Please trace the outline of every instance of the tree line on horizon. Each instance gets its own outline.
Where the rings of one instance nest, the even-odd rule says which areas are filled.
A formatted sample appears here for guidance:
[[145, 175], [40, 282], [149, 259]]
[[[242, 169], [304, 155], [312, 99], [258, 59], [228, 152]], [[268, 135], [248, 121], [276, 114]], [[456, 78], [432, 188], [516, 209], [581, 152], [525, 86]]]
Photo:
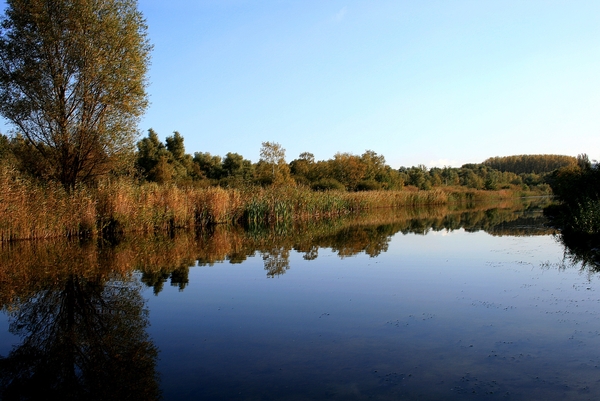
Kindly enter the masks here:
[[[144, 181], [165, 184], [189, 185], [199, 187], [217, 186], [233, 188], [251, 185], [269, 186], [300, 185], [316, 190], [340, 190], [353, 191], [415, 189], [426, 190], [447, 186], [461, 186], [474, 189], [490, 190], [509, 189], [536, 189], [547, 193], [549, 188], [547, 182], [549, 174], [560, 168], [577, 165], [577, 158], [563, 155], [521, 155], [489, 158], [479, 164], [466, 164], [460, 167], [428, 167], [421, 165], [395, 169], [386, 164], [385, 157], [371, 150], [367, 150], [361, 155], [339, 152], [327, 160], [316, 160], [312, 153], [304, 152], [291, 162], [287, 163], [285, 150], [280, 144], [273, 142], [262, 142], [259, 161], [254, 163], [237, 153], [229, 152], [223, 157], [205, 152], [186, 153], [183, 136], [177, 130], [162, 143], [154, 129], [149, 129], [148, 134], [137, 142], [136, 151], [128, 157], [128, 168], [119, 163], [119, 169], [112, 170], [112, 175], [124, 175], [136, 177]], [[11, 138], [0, 133], [0, 159], [17, 167], [20, 172], [39, 179], [48, 179], [45, 162], [36, 158], [36, 153], [19, 134]]]
[[264, 186], [275, 185], [303, 185], [316, 190], [343, 190], [352, 191], [401, 189], [407, 187], [425, 190], [443, 186], [463, 186], [468, 188], [493, 190], [513, 188], [528, 189], [536, 187], [547, 191], [546, 176], [556, 169], [577, 164], [577, 158], [563, 155], [524, 155], [490, 158], [479, 164], [466, 164], [460, 167], [427, 168], [423, 165], [394, 169], [386, 164], [385, 157], [367, 149], [362, 155], [338, 152], [329, 160], [316, 160], [312, 153], [304, 152], [288, 164], [284, 148], [279, 143], [263, 142], [258, 163], [254, 163], [237, 153], [229, 152], [223, 157], [205, 152], [196, 152], [192, 155], [185, 152], [184, 138], [177, 130], [162, 143], [154, 130], [150, 129], [147, 136], [138, 142], [135, 162], [137, 169], [144, 180], [162, 183], [172, 182], [177, 183], [210, 186], [234, 187], [251, 184]]

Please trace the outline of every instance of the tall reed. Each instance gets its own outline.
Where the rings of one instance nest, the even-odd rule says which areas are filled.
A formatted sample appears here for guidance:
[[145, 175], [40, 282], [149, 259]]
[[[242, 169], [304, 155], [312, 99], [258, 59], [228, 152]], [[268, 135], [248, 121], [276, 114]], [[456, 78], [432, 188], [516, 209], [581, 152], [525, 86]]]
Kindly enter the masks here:
[[187, 283], [189, 267], [196, 265], [211, 265], [222, 262], [239, 263], [251, 255], [261, 254], [268, 276], [283, 274], [289, 267], [288, 261], [291, 250], [302, 253], [304, 258], [310, 260], [318, 257], [320, 249], [327, 248], [343, 258], [363, 252], [374, 257], [385, 250], [391, 236], [399, 232], [424, 234], [430, 231], [453, 230], [462, 228], [468, 231], [484, 230], [493, 235], [533, 235], [554, 233], [554, 230], [531, 231], [523, 227], [522, 220], [536, 216], [535, 208], [520, 200], [508, 200], [490, 205], [479, 204], [468, 208], [461, 208], [450, 205], [397, 208], [355, 213], [339, 217], [258, 226], [246, 231], [238, 225], [213, 225], [196, 231], [180, 230], [171, 235], [134, 233], [123, 236], [115, 246], [97, 246], [97, 241], [67, 241], [60, 239], [44, 241], [21, 241], [0, 243], [0, 285], [0, 308], [22, 298], [30, 297], [46, 285], [58, 282], [73, 274], [105, 282], [113, 273], [125, 278], [137, 271], [142, 272], [142, 282], [160, 292], [166, 282], [183, 289]]
[[460, 188], [423, 191], [414, 190], [354, 192], [336, 191], [316, 192], [304, 187], [288, 187], [232, 189], [214, 188], [189, 188], [151, 183], [141, 183], [128, 179], [117, 179], [104, 182], [94, 189], [81, 187], [67, 193], [61, 186], [50, 183], [41, 184], [21, 177], [16, 171], [2, 166], [0, 175], [0, 241], [37, 238], [112, 235], [116, 233], [166, 231], [182, 228], [193, 229], [219, 224], [239, 224], [258, 225], [318, 219], [344, 215], [355, 211], [421, 205], [443, 205], [513, 198], [521, 194], [510, 191], [479, 191]]
[[0, 166], [0, 241], [7, 241], [19, 239], [47, 238], [61, 236], [70, 237], [82, 235], [96, 235], [96, 219], [95, 200], [85, 188], [77, 188], [68, 194], [61, 185], [51, 183], [41, 184], [21, 177], [15, 170], [5, 166]]

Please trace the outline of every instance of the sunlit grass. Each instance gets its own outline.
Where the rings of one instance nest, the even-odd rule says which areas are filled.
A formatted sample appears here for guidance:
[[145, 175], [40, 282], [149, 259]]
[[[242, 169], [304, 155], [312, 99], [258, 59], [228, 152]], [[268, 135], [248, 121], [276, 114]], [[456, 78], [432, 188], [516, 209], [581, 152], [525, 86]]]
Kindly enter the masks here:
[[225, 189], [217, 187], [202, 188], [182, 187], [152, 183], [140, 184], [132, 180], [120, 179], [104, 182], [93, 189], [82, 187], [68, 193], [61, 186], [48, 183], [43, 185], [23, 178], [15, 171], [5, 167], [0, 170], [0, 241], [56, 237], [92, 237], [100, 235], [113, 235], [118, 233], [167, 231], [175, 229], [195, 229], [220, 224], [260, 225], [296, 221], [305, 221], [346, 215], [357, 211], [425, 205], [444, 205], [503, 200], [517, 197], [522, 194], [511, 190], [489, 191], [467, 189], [462, 187], [427, 190], [370, 191], [360, 192], [332, 191], [313, 191], [307, 188], [293, 186], [273, 188], [250, 187], [243, 189]]

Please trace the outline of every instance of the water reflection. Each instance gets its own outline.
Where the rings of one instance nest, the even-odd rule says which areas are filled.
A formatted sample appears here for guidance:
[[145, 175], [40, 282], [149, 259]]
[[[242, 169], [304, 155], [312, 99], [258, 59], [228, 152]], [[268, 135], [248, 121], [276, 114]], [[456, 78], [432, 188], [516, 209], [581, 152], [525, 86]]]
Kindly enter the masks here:
[[126, 263], [112, 250], [74, 243], [58, 243], [41, 246], [30, 243], [19, 243], [3, 247], [1, 255], [0, 286], [1, 308], [11, 316], [10, 331], [21, 338], [21, 343], [12, 349], [9, 355], [0, 359], [0, 399], [65, 399], [112, 400], [116, 399], [149, 400], [160, 398], [156, 369], [157, 350], [147, 334], [148, 316], [140, 286]]
[[596, 236], [579, 235], [571, 233], [561, 233], [557, 238], [560, 243], [564, 246], [565, 252], [565, 262], [570, 265], [581, 266], [581, 270], [586, 270], [591, 273], [600, 272], [600, 238]]
[[[520, 329], [529, 321], [561, 316], [556, 326], [561, 336], [567, 308], [571, 318], [588, 319], [587, 309], [573, 307], [582, 297], [565, 300], [565, 293], [547, 298], [545, 305], [566, 304], [532, 315], [525, 313], [538, 308], [549, 284], [534, 292], [538, 279], [517, 277], [518, 285], [504, 287], [494, 296], [488, 287], [514, 274], [514, 266], [529, 261], [522, 249], [497, 248], [493, 262], [483, 258], [470, 266], [461, 258], [447, 264], [436, 257], [421, 265], [417, 259], [400, 266], [392, 262], [377, 275], [363, 274], [360, 267], [344, 267], [344, 272], [354, 269], [354, 280], [338, 280], [341, 271], [328, 261], [329, 273], [310, 263], [320, 280], [299, 281], [298, 276], [277, 282], [261, 280], [248, 287], [248, 269], [241, 269], [235, 280], [221, 275], [219, 269], [197, 269], [213, 279], [188, 286], [191, 265], [238, 264], [251, 257], [261, 257], [266, 277], [278, 277], [290, 270], [295, 252], [310, 262], [325, 253], [348, 259], [361, 253], [373, 257], [387, 253], [389, 246], [405, 246], [402, 255], [413, 255], [405, 250], [422, 241], [427, 233], [459, 230], [484, 231], [494, 236], [536, 236], [556, 233], [546, 226], [539, 205], [531, 201], [455, 210], [446, 207], [390, 210], [313, 223], [241, 228], [220, 226], [196, 233], [182, 232], [172, 237], [152, 236], [129, 236], [114, 244], [46, 243], [21, 243], [6, 245], [0, 250], [0, 305], [11, 317], [10, 330], [22, 340], [0, 363], [0, 398], [131, 399], [158, 399], [160, 394], [157, 373], [157, 349], [148, 335], [148, 312], [142, 294], [144, 285], [158, 295], [168, 284], [185, 293], [178, 299], [183, 302], [162, 313], [170, 317], [180, 314], [184, 323], [177, 333], [177, 318], [168, 321], [170, 336], [152, 333], [166, 355], [161, 371], [218, 394], [226, 389], [234, 395], [254, 384], [258, 394], [282, 377], [281, 398], [289, 396], [288, 384], [298, 376], [296, 392], [305, 396], [306, 383], [318, 383], [320, 375], [337, 384], [346, 378], [346, 372], [331, 373], [354, 359], [360, 362], [352, 373], [358, 382], [380, 383], [369, 394], [386, 391], [391, 382], [399, 388], [417, 377], [414, 370], [446, 357], [452, 372], [460, 356], [484, 371], [501, 346], [509, 363], [531, 363], [519, 372], [537, 371], [541, 364], [526, 361], [528, 347], [534, 350], [538, 337], [521, 339]], [[473, 382], [438, 384], [455, 389], [459, 397], [474, 392]], [[472, 240], [490, 237], [459, 233], [453, 237], [470, 238], [461, 249], [464, 255], [473, 247]], [[574, 350], [548, 341], [543, 347], [567, 354]], [[455, 246], [440, 236], [428, 236], [428, 244]], [[447, 349], [430, 351], [430, 346], [448, 341]], [[415, 388], [429, 389], [431, 383], [422, 378]], [[590, 264], [598, 259], [591, 254], [580, 260]], [[595, 302], [587, 285], [585, 303]], [[149, 304], [168, 299], [164, 296], [150, 297]], [[391, 237], [417, 233], [394, 243]], [[512, 373], [517, 365], [506, 365], [501, 371]], [[454, 377], [441, 368], [439, 376]], [[489, 383], [496, 383], [496, 377], [489, 376]], [[175, 374], [169, 370], [182, 365]], [[544, 238], [528, 238], [532, 243]]]
[[[305, 260], [315, 260], [319, 255], [319, 249], [330, 249], [341, 258], [350, 257], [363, 253], [375, 257], [388, 250], [390, 240], [396, 233], [425, 235], [429, 232], [450, 231], [461, 229], [469, 232], [484, 231], [496, 236], [548, 235], [557, 232], [544, 226], [545, 221], [540, 208], [548, 203], [549, 199], [532, 200], [473, 206], [467, 209], [453, 209], [447, 206], [437, 207], [392, 209], [346, 216], [316, 223], [279, 224], [274, 226], [244, 228], [220, 226], [195, 233], [183, 232], [173, 236], [128, 236], [114, 244], [86, 245], [59, 242], [50, 244], [4, 245], [0, 257], [11, 266], [21, 265], [24, 269], [14, 267], [14, 271], [33, 271], [34, 266], [46, 266], [45, 274], [56, 275], [57, 266], [63, 266], [60, 271], [83, 271], [87, 275], [96, 265], [103, 273], [97, 279], [101, 288], [117, 272], [123, 276], [131, 276], [133, 270], [141, 272], [141, 281], [159, 295], [167, 282], [183, 291], [187, 287], [190, 266], [227, 262], [237, 264], [258, 253], [262, 258], [267, 276], [274, 277], [283, 274], [290, 269], [289, 257], [292, 250], [302, 253]], [[30, 291], [26, 297], [37, 299], [36, 291], [45, 288], [41, 278], [28, 277], [24, 284], [11, 279], [11, 285], [3, 285], [0, 294], [4, 305], [10, 305], [17, 291]], [[6, 268], [0, 274], [7, 276]], [[134, 283], [129, 279], [123, 283]]]
[[[453, 210], [447, 207], [412, 208], [381, 210], [376, 212], [359, 214], [316, 223], [282, 224], [269, 227], [252, 227], [248, 230], [221, 226], [198, 233], [194, 240], [182, 235], [169, 244], [172, 249], [180, 249], [186, 252], [178, 257], [171, 252], [170, 257], [176, 264], [180, 272], [185, 270], [185, 264], [178, 260], [195, 260], [200, 265], [211, 265], [221, 262], [240, 263], [257, 253], [262, 256], [268, 277], [278, 276], [290, 269], [289, 256], [292, 250], [302, 253], [305, 260], [314, 260], [319, 256], [319, 249], [330, 249], [341, 258], [354, 256], [363, 253], [375, 257], [388, 250], [390, 240], [396, 233], [425, 235], [429, 232], [451, 231], [461, 229], [470, 232], [485, 231], [494, 236], [526, 236], [555, 234], [556, 230], [546, 227], [541, 207], [548, 203], [550, 199], [532, 200], [521, 202], [506, 202], [492, 206], [488, 205], [473, 206], [468, 209]], [[154, 284], [155, 293], [159, 293], [163, 282], [170, 278], [172, 285], [174, 277], [169, 275], [169, 268], [162, 267], [162, 281]], [[182, 240], [187, 246], [177, 246], [176, 242]]]

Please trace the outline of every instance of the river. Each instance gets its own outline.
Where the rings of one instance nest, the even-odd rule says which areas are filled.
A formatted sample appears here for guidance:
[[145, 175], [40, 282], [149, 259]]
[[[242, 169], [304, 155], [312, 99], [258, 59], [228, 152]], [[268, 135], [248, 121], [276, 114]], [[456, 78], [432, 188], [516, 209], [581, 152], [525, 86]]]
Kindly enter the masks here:
[[540, 207], [546, 200], [531, 200], [493, 205], [471, 205], [468, 209], [438, 208], [386, 210], [320, 222], [248, 228], [218, 227], [206, 232], [147, 236], [135, 235], [108, 242], [23, 242], [3, 245], [0, 254], [0, 301], [4, 310], [0, 320], [0, 389], [5, 399], [24, 398], [215, 400], [581, 400], [600, 399], [600, 288], [596, 265], [565, 248], [558, 233], [548, 226]]

